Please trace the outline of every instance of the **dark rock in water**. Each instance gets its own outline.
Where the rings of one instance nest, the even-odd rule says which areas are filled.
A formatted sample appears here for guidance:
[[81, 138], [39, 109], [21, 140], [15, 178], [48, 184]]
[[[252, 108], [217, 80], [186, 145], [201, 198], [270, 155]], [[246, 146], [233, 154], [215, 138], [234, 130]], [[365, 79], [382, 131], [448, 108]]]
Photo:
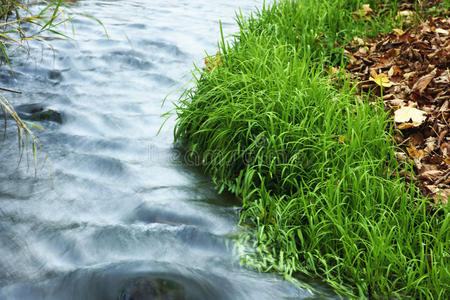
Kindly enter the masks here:
[[129, 283], [127, 287], [124, 288], [120, 295], [119, 300], [186, 300], [185, 294], [184, 287], [178, 283], [167, 279], [157, 278], [139, 278]]
[[31, 120], [36, 121], [52, 121], [57, 123], [62, 124], [62, 118], [61, 113], [58, 112], [51, 109], [50, 109], [39, 112], [38, 112], [32, 115]]
[[28, 104], [22, 105], [15, 107], [16, 111], [21, 118], [25, 120], [40, 121], [50, 121], [62, 124], [62, 114], [52, 109], [48, 109], [42, 104], [37, 103], [33, 104]]
[[158, 223], [172, 225], [180, 225], [182, 224], [208, 228], [212, 225], [196, 215], [184, 214], [177, 212], [171, 212], [171, 211], [158, 208], [154, 208], [150, 207], [145, 204], [142, 204], [135, 209], [132, 215], [129, 219], [132, 223], [137, 221], [147, 223]]

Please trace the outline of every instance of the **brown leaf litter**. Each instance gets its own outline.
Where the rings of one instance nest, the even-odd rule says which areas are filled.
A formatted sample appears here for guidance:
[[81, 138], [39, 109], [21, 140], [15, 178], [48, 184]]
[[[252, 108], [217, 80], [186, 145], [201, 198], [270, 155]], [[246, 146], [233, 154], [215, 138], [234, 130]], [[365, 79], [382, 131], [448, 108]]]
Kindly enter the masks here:
[[374, 39], [362, 40], [356, 36], [352, 43], [344, 49], [348, 59], [346, 70], [354, 81], [358, 82], [358, 90], [372, 94], [373, 101], [377, 97], [382, 97], [386, 108], [392, 111], [395, 130], [395, 139], [402, 151], [395, 154], [399, 161], [413, 161], [417, 176], [405, 173], [404, 176], [415, 181], [423, 194], [432, 198], [435, 204], [448, 204], [450, 193], [450, 112], [449, 106], [450, 98], [450, 18], [445, 17], [430, 18], [421, 24], [407, 30], [395, 29], [390, 34]]

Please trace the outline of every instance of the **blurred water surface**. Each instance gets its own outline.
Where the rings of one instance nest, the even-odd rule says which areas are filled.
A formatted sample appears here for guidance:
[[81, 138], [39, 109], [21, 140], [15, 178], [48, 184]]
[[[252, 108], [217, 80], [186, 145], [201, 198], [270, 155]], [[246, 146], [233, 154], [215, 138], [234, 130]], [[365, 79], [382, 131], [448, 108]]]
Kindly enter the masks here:
[[[131, 0], [81, 0], [72, 5], [73, 12], [94, 15], [104, 23], [109, 33], [108, 39], [96, 21], [86, 18], [75, 18], [74, 23], [76, 34], [74, 41], [52, 41], [53, 49], [31, 44], [31, 55], [18, 50], [13, 56], [14, 76], [2, 65], [0, 82], [2, 86], [22, 90], [22, 95], [10, 95], [10, 99], [16, 106], [34, 104], [62, 113], [62, 124], [48, 121], [37, 122], [47, 130], [40, 133], [41, 141], [53, 164], [40, 169], [35, 179], [32, 164], [28, 168], [25, 155], [18, 168], [17, 146], [14, 126], [10, 122], [7, 139], [0, 146], [0, 299], [132, 299], [132, 293], [136, 292], [134, 299], [167, 299], [150, 297], [153, 290], [162, 285], [172, 293], [170, 299], [319, 299], [305, 290], [299, 289], [275, 276], [257, 273], [240, 267], [227, 248], [230, 235], [237, 231], [239, 201], [228, 195], [218, 195], [209, 179], [194, 169], [182, 164], [172, 144], [173, 119], [169, 120], [157, 136], [163, 120], [160, 115], [170, 109], [180, 93], [175, 91], [188, 84], [193, 63], [201, 65], [206, 52], [216, 53], [220, 19], [226, 34], [237, 32], [233, 18], [238, 7], [245, 15], [263, 2], [228, 0], [161, 1]], [[147, 292], [147, 298], [138, 298], [139, 288]], [[169, 93], [165, 107], [161, 103]]]

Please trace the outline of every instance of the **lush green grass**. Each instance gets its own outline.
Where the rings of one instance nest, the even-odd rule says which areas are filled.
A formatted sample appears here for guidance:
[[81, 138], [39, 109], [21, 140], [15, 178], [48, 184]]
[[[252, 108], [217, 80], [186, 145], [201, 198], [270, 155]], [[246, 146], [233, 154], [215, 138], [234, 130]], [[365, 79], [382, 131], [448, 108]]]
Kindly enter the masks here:
[[[320, 275], [342, 294], [385, 299], [389, 296], [420, 298], [446, 299], [450, 298], [449, 247], [449, 209], [444, 206], [430, 213], [412, 184], [409, 188], [396, 174], [403, 168], [394, 160], [388, 116], [379, 104], [372, 105], [363, 97], [356, 97], [345, 76], [339, 75], [338, 84], [332, 82], [326, 71], [330, 64], [345, 64], [342, 48], [334, 46], [354, 38], [389, 31], [397, 24], [395, 4], [369, 20], [355, 20], [351, 14], [367, 2], [352, 0], [316, 1], [282, 1], [264, 8], [246, 20], [238, 16], [240, 31], [231, 45], [222, 41], [220, 61], [215, 69], [209, 72], [199, 70], [196, 87], [185, 92], [177, 107], [178, 120], [174, 137], [196, 159], [214, 179], [220, 188], [232, 191], [242, 199], [241, 225], [247, 229], [240, 237], [240, 242], [253, 244], [258, 250], [242, 254], [248, 264], [261, 270], [281, 272], [288, 276], [303, 273]], [[369, 1], [374, 9], [379, 1]]]

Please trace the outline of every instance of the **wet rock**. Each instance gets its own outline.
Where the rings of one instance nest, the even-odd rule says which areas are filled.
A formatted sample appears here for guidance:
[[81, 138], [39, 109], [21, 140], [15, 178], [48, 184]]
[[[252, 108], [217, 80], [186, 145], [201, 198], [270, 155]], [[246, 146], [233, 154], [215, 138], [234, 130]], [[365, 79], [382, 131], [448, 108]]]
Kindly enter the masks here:
[[16, 111], [21, 118], [25, 120], [38, 121], [49, 121], [58, 123], [62, 125], [62, 114], [52, 109], [46, 108], [43, 104], [35, 103], [33, 104], [28, 104], [22, 105], [15, 107]]
[[140, 278], [130, 282], [122, 291], [119, 297], [119, 300], [186, 300], [185, 294], [184, 287], [178, 283], [167, 279], [157, 278]]
[[154, 223], [158, 223], [172, 225], [190, 225], [198, 227], [205, 227], [207, 228], [212, 225], [205, 220], [198, 216], [188, 214], [184, 214], [147, 206], [148, 205], [143, 204], [135, 209], [132, 216], [130, 217], [130, 221], [133, 222], [137, 221], [147, 223], [147, 224]]
[[50, 121], [62, 124], [62, 117], [60, 113], [51, 109], [49, 109], [44, 111], [36, 113], [32, 115], [31, 120], [36, 121]]

